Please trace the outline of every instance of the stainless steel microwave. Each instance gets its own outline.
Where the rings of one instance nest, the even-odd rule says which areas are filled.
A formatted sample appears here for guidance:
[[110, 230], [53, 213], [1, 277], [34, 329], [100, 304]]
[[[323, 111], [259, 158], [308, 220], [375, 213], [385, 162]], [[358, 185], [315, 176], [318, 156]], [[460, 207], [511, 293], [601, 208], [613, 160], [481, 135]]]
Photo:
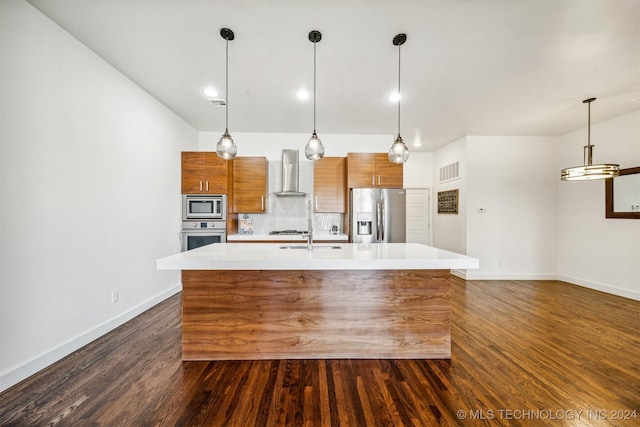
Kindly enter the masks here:
[[202, 219], [211, 220], [215, 219], [220, 220], [226, 220], [227, 196], [225, 195], [183, 195], [183, 220]]

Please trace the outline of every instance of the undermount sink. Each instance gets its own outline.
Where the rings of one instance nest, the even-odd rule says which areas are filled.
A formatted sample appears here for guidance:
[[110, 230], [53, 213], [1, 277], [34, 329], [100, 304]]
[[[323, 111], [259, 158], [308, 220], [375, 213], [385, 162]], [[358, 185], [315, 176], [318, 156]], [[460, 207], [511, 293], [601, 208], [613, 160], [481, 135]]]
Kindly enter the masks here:
[[[342, 249], [342, 247], [340, 246], [324, 245], [313, 245], [311, 250], [316, 250], [337, 249]], [[285, 246], [280, 246], [279, 249], [296, 249], [300, 250], [302, 249], [307, 250], [309, 246], [305, 245], [287, 245]]]

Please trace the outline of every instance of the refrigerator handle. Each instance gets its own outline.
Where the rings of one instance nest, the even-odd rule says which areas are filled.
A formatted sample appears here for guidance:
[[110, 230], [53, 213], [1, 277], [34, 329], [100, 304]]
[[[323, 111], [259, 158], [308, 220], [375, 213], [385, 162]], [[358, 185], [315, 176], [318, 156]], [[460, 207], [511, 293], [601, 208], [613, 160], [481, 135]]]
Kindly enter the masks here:
[[381, 235], [380, 242], [384, 242], [385, 240], [385, 235], [384, 237], [385, 231], [384, 229], [386, 212], [385, 205], [385, 198], [383, 197], [382, 196], [380, 201], [381, 207], [381, 215], [379, 221], [380, 225]]
[[381, 204], [380, 199], [376, 197], [376, 240], [377, 242], [381, 242]]

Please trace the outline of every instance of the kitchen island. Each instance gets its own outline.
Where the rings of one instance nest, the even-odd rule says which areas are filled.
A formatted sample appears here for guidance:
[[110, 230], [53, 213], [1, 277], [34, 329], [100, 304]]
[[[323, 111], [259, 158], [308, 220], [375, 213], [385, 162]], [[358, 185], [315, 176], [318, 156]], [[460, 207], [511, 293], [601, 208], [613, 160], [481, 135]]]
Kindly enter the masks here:
[[451, 343], [450, 269], [478, 269], [478, 259], [419, 244], [404, 243], [374, 244], [316, 244], [310, 252], [304, 244], [286, 245], [274, 243], [234, 243], [230, 244], [213, 244], [157, 260], [158, 269], [182, 270], [182, 346], [183, 360], [227, 360], [329, 358], [451, 358]]

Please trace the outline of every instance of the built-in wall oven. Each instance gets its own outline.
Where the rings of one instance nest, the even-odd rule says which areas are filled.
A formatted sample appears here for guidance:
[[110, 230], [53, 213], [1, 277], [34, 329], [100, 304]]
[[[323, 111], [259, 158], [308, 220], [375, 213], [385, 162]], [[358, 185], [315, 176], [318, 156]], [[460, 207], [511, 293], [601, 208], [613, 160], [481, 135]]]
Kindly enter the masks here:
[[183, 217], [181, 238], [182, 238], [182, 251], [189, 250], [214, 243], [226, 243], [226, 195], [183, 195]]
[[184, 251], [215, 243], [226, 243], [226, 221], [183, 221], [182, 230], [182, 250]]

